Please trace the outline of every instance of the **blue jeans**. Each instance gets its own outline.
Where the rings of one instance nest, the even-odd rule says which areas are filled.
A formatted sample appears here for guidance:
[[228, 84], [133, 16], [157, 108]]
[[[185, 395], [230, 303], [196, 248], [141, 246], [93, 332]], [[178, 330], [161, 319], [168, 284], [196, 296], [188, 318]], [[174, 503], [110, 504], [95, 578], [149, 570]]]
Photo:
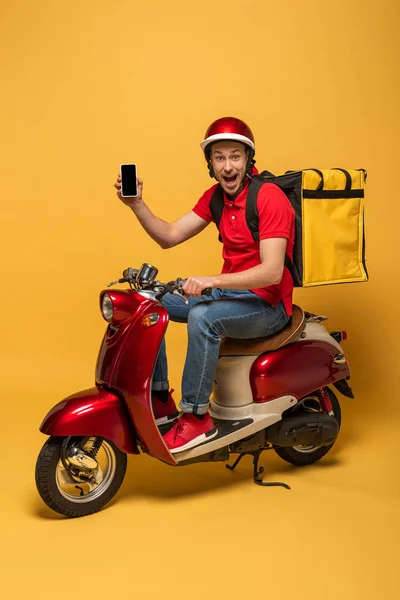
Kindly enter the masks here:
[[[207, 412], [219, 355], [220, 336], [246, 339], [271, 335], [284, 327], [289, 320], [281, 301], [275, 308], [251, 291], [245, 290], [214, 289], [211, 296], [199, 298], [190, 297], [186, 305], [183, 298], [167, 293], [162, 300], [171, 320], [177, 322], [188, 322], [188, 346], [182, 381], [182, 399], [179, 405], [184, 412], [203, 414]], [[169, 388], [165, 339], [161, 344], [153, 376], [152, 390], [165, 390]]]

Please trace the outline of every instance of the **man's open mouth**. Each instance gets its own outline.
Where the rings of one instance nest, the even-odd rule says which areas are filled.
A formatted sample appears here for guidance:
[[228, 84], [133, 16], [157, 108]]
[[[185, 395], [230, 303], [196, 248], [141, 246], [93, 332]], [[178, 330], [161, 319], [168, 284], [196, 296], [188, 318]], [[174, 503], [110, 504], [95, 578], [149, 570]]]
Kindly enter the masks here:
[[226, 177], [228, 176], [223, 176], [224, 181], [229, 185], [236, 183], [237, 177], [237, 175], [233, 175], [235, 176]]

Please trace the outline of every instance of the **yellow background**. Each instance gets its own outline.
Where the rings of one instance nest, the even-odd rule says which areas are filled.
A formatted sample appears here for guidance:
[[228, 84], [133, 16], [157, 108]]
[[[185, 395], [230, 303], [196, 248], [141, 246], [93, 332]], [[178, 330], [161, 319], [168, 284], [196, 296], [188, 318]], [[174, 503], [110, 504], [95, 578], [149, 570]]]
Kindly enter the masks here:
[[[398, 593], [399, 480], [398, 475], [399, 404], [398, 391], [399, 345], [398, 295], [399, 183], [399, 4], [395, 0], [291, 1], [105, 1], [66, 2], [17, 0], [2, 7], [1, 28], [1, 298], [1, 363], [2, 378], [1, 477], [2, 560], [4, 599], [56, 594], [61, 599], [84, 594], [106, 597], [177, 598], [258, 598], [279, 594], [279, 598], [394, 598]], [[257, 166], [279, 173], [287, 169], [343, 167], [367, 169], [366, 224], [369, 283], [297, 291], [295, 300], [308, 310], [329, 315], [328, 327], [348, 330], [347, 348], [356, 400], [341, 398], [344, 425], [335, 449], [319, 465], [298, 471], [269, 453], [263, 459], [267, 478], [288, 481], [293, 490], [260, 488], [252, 484], [249, 458], [232, 475], [222, 463], [174, 469], [143, 456], [130, 458], [127, 477], [116, 501], [96, 516], [75, 520], [56, 518], [38, 498], [33, 480], [35, 459], [45, 439], [37, 430], [42, 417], [55, 402], [76, 390], [91, 386], [98, 348], [105, 326], [98, 309], [98, 293], [126, 267], [151, 262], [159, 268], [160, 278], [218, 273], [221, 249], [213, 226], [184, 246], [164, 252], [143, 234], [130, 211], [115, 196], [113, 186], [120, 162], [136, 162], [144, 182], [144, 197], [156, 214], [168, 220], [189, 210], [210, 182], [199, 144], [210, 121], [228, 114], [247, 120], [257, 139]], [[185, 327], [173, 324], [168, 335], [172, 385], [179, 389], [186, 339]]]

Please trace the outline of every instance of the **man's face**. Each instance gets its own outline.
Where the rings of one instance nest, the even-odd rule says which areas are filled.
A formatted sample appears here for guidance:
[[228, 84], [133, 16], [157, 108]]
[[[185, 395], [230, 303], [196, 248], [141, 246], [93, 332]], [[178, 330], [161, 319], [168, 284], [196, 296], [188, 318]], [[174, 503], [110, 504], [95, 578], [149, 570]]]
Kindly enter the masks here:
[[210, 157], [215, 176], [218, 181], [226, 193], [233, 196], [237, 193], [245, 175], [248, 156], [245, 145], [239, 142], [234, 142], [229, 141], [225, 142], [220, 142], [213, 144]]

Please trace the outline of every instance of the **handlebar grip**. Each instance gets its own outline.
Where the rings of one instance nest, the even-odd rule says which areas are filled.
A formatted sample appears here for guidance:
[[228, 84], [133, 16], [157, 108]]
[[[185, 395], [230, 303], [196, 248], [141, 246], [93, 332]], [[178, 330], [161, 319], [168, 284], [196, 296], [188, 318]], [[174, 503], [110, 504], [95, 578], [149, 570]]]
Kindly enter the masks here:
[[210, 287], [208, 287], [203, 290], [202, 291], [202, 295], [209, 296], [211, 296], [212, 292], [212, 288]]

